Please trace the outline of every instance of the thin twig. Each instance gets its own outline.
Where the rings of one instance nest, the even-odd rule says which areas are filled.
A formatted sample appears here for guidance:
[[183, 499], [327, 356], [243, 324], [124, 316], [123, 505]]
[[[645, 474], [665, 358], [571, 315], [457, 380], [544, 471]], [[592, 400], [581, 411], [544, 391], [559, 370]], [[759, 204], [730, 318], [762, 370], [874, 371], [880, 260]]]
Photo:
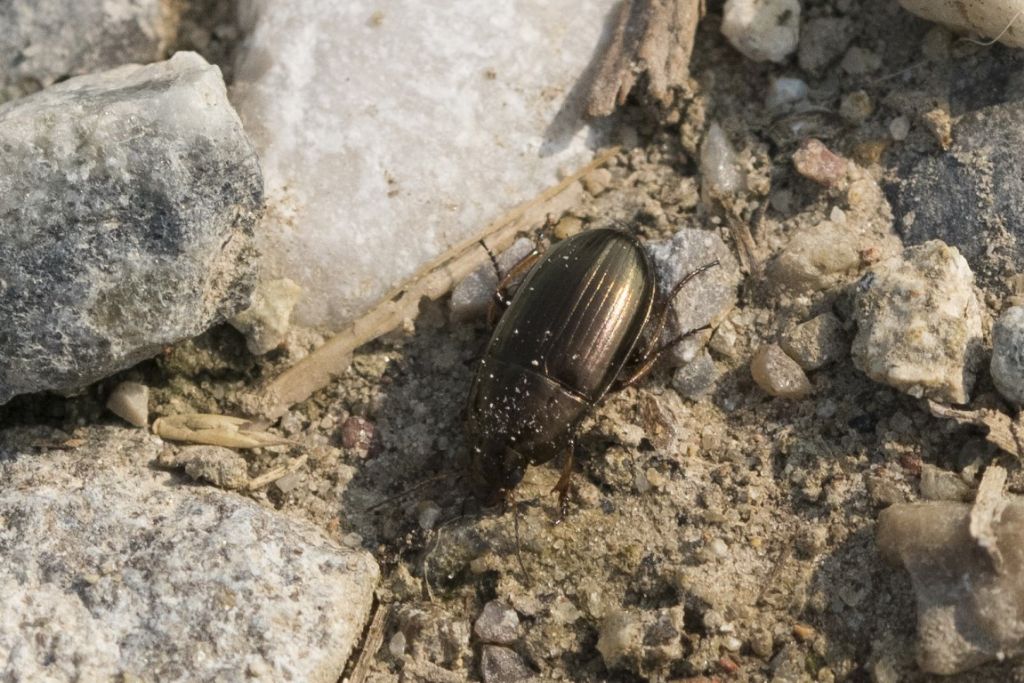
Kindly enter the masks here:
[[348, 679], [349, 683], [362, 683], [368, 674], [373, 660], [383, 643], [384, 635], [390, 609], [388, 605], [378, 604], [366, 633], [358, 659]]
[[250, 480], [247, 487], [250, 492], [256, 491], [298, 470], [308, 461], [308, 454], [303, 454], [286, 465], [281, 465], [273, 468], [262, 474]]
[[283, 414], [294, 404], [304, 400], [328, 384], [348, 367], [355, 349], [400, 326], [404, 320], [416, 317], [422, 298], [438, 299], [487, 260], [488, 256], [481, 242], [496, 253], [505, 250], [520, 233], [531, 230], [544, 223], [549, 212], [568, 208], [559, 205], [559, 200], [565, 202], [568, 189], [589, 172], [603, 165], [619, 151], [617, 147], [599, 153], [594, 160], [532, 200], [520, 205], [479, 233], [462, 242], [423, 268], [407, 282], [387, 295], [373, 308], [296, 364], [242, 398], [240, 402], [243, 409], [250, 414], [275, 419]]

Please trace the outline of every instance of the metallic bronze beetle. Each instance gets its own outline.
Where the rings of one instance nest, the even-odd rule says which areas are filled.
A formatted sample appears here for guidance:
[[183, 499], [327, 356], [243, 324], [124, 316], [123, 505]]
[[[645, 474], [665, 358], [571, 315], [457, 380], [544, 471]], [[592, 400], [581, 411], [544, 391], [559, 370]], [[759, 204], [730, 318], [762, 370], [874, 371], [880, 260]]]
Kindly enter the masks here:
[[[559, 242], [539, 258], [535, 253], [514, 269], [510, 275], [532, 265], [498, 322], [478, 368], [470, 393], [467, 425], [472, 447], [472, 476], [481, 498], [490, 505], [506, 498], [523, 478], [527, 465], [545, 463], [561, 453], [569, 452], [558, 486], [563, 512], [572, 469], [574, 438], [580, 422], [610, 390], [634, 384], [651, 369], [660, 354], [692, 332], [688, 332], [659, 347], [658, 343], [672, 298], [687, 281], [718, 263], [704, 265], [680, 281], [656, 313], [657, 282], [652, 263], [636, 237], [616, 229], [593, 229]], [[496, 295], [500, 301], [505, 281]]]

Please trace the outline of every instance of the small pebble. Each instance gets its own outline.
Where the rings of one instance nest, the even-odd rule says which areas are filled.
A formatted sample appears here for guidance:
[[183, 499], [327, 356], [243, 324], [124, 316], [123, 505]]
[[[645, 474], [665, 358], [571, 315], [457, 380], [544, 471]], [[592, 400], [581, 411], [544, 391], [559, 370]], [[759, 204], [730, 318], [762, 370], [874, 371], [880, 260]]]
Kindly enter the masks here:
[[673, 375], [672, 386], [682, 396], [690, 400], [697, 401], [709, 393], [721, 375], [707, 349], [702, 349], [693, 360], [677, 370]]
[[588, 173], [583, 177], [582, 182], [584, 189], [593, 196], [597, 196], [607, 190], [611, 183], [612, 179], [611, 172], [605, 168], [598, 168]]
[[1014, 306], [1001, 313], [992, 330], [992, 356], [990, 368], [991, 375], [996, 388], [1003, 397], [1019, 406], [1024, 405], [1024, 306]]
[[515, 642], [519, 636], [519, 619], [516, 611], [509, 606], [496, 600], [486, 603], [474, 626], [474, 633], [479, 640], [485, 643], [491, 643], [505, 645]]
[[799, 35], [801, 6], [798, 0], [727, 0], [723, 10], [721, 32], [735, 49], [751, 60], [780, 62], [797, 49]]
[[553, 621], [558, 624], [563, 625], [568, 625], [574, 623], [585, 615], [580, 611], [572, 601], [563, 595], [558, 595], [550, 606], [550, 614]]
[[848, 356], [850, 344], [841, 321], [833, 313], [824, 313], [806, 322], [789, 329], [783, 336], [779, 346], [806, 371], [815, 370]]
[[848, 122], [857, 125], [864, 123], [872, 114], [874, 110], [874, 104], [869, 94], [866, 91], [860, 90], [844, 95], [841, 101], [839, 112], [841, 117]]
[[283, 494], [286, 494], [298, 487], [301, 482], [301, 477], [297, 472], [292, 472], [276, 480], [273, 484], [275, 488]]
[[970, 498], [972, 491], [971, 487], [960, 478], [956, 473], [947, 471], [930, 464], [923, 464], [921, 470], [920, 492], [922, 497], [928, 500], [966, 501]]
[[806, 21], [802, 27], [798, 50], [798, 64], [805, 71], [816, 75], [831, 63], [845, 53], [857, 29], [853, 21], [845, 17], [818, 17]]
[[772, 81], [765, 99], [765, 107], [770, 110], [780, 110], [805, 99], [808, 93], [808, 87], [805, 81], [797, 78], [777, 78]]
[[773, 637], [770, 631], [766, 630], [759, 630], [752, 635], [749, 639], [751, 650], [759, 657], [763, 659], [770, 659], [773, 653], [774, 645]]
[[736, 652], [740, 650], [742, 646], [743, 642], [738, 638], [734, 636], [729, 636], [724, 638], [722, 642], [723, 646], [728, 650], [732, 652]]
[[859, 47], [854, 46], [849, 49], [844, 56], [840, 67], [847, 73], [854, 76], [862, 76], [878, 70], [882, 64], [882, 60], [880, 56], [869, 50]]
[[513, 683], [531, 678], [534, 674], [525, 664], [520, 656], [514, 651], [508, 648], [495, 645], [485, 645], [482, 651], [480, 664], [482, 677], [485, 683]]
[[884, 507], [898, 503], [902, 503], [906, 501], [906, 496], [895, 482], [881, 475], [871, 475], [866, 478], [866, 485], [867, 491], [874, 504], [880, 507]]
[[803, 142], [792, 158], [795, 168], [799, 174], [823, 186], [830, 187], [839, 183], [846, 176], [847, 163], [844, 158], [832, 152], [819, 140], [811, 138]]
[[893, 140], [898, 141], [903, 141], [908, 137], [911, 127], [910, 120], [905, 116], [900, 116], [893, 119], [889, 125], [889, 133]]
[[921, 121], [932, 134], [941, 148], [946, 151], [951, 145], [953, 140], [952, 127], [952, 120], [949, 112], [946, 108], [938, 107], [927, 112], [921, 116]]
[[811, 626], [804, 623], [798, 622], [793, 627], [792, 631], [795, 638], [803, 643], [814, 639], [816, 635], [815, 629]]
[[343, 447], [347, 449], [351, 449], [365, 453], [370, 447], [374, 434], [374, 424], [364, 418], [357, 416], [351, 416], [346, 419], [341, 428], [341, 442]]
[[755, 354], [751, 362], [751, 373], [754, 380], [762, 390], [775, 397], [788, 398], [802, 398], [811, 393], [812, 387], [802, 368], [776, 344], [769, 344], [760, 348]]
[[826, 527], [821, 525], [812, 525], [814, 526], [804, 527], [797, 535], [795, 541], [796, 550], [803, 558], [810, 559], [814, 558], [824, 550], [827, 544], [828, 538], [828, 531]]
[[571, 215], [566, 215], [556, 224], [553, 233], [554, 238], [560, 241], [582, 232], [583, 228], [583, 221], [578, 217]]
[[389, 641], [388, 650], [392, 657], [399, 659], [404, 656], [407, 644], [406, 637], [402, 631], [397, 631]]
[[420, 527], [424, 530], [429, 530], [434, 528], [441, 513], [440, 507], [432, 501], [421, 501], [416, 507], [417, 520]]
[[106, 404], [107, 409], [134, 426], [143, 428], [148, 426], [148, 414], [149, 392], [148, 386], [136, 382], [126, 381], [121, 383], [111, 392]]
[[652, 488], [657, 489], [662, 489], [667, 484], [668, 480], [665, 476], [656, 469], [652, 467], [648, 467], [645, 472], [645, 477]]
[[745, 187], [745, 177], [739, 166], [737, 155], [724, 131], [717, 123], [712, 123], [708, 130], [700, 150], [700, 171], [702, 176], [704, 192], [713, 196], [726, 195], [736, 192]]

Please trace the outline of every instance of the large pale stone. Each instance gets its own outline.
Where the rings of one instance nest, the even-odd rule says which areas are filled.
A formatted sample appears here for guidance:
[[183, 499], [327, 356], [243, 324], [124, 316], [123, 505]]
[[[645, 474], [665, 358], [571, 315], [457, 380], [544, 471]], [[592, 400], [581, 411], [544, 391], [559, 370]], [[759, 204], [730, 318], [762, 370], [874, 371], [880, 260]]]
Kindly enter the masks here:
[[293, 318], [300, 325], [335, 329], [365, 310], [424, 263], [556, 181], [559, 168], [574, 167], [590, 158], [594, 132], [580, 124], [576, 99], [570, 95], [599, 46], [613, 0], [521, 0], [513, 4], [476, 0], [446, 3], [399, 0], [381, 5], [320, 0], [246, 0], [240, 9], [248, 37], [237, 63], [232, 98], [258, 147], [268, 183], [269, 216], [262, 230], [267, 279], [288, 277], [306, 289]]
[[936, 239], [905, 250], [902, 256], [893, 257], [875, 265], [856, 286], [855, 314], [858, 330], [852, 346], [854, 364], [873, 380], [888, 384], [919, 398], [923, 396], [947, 403], [966, 403], [975, 378], [982, 334], [981, 310], [973, 288], [974, 279], [970, 268], [959, 251]]
[[25, 430], [0, 432], [0, 623], [0, 680], [52, 682], [126, 680], [195, 681], [337, 681], [366, 621], [378, 575], [377, 563], [363, 551], [344, 550], [311, 525], [266, 509], [245, 498], [210, 487], [193, 486], [149, 466], [163, 447], [158, 439], [135, 430], [89, 430], [80, 449], [38, 454], [38, 436]]
[[227, 99], [220, 71], [193, 53], [178, 53], [169, 61], [147, 66], [129, 65], [103, 73], [78, 77], [0, 106], [0, 318], [0, 404], [16, 394], [52, 389], [70, 391], [131, 365], [234, 314], [247, 304], [253, 280], [253, 229], [262, 201], [262, 182], [257, 157]]
[[1013, 47], [1024, 47], [1024, 27], [1020, 21], [1022, 8], [1019, 0], [972, 0], [965, 2], [961, 0], [900, 0], [900, 4], [906, 9], [923, 18], [946, 25], [959, 31], [999, 41]]
[[973, 504], [944, 501], [893, 505], [880, 513], [877, 528], [877, 541], [882, 558], [901, 565], [910, 573], [917, 604], [918, 634], [918, 661], [923, 671], [947, 675], [963, 672], [990, 661], [1001, 661], [1024, 654], [1024, 504], [1019, 497], [1002, 495], [999, 491], [984, 491], [993, 467], [989, 467]]

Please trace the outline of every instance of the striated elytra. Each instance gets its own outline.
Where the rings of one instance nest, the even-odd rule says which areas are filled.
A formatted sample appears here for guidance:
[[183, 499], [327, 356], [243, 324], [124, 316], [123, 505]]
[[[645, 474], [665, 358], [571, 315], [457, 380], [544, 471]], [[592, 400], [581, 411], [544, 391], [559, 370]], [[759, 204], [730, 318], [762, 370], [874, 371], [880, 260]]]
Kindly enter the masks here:
[[[569, 453], [558, 489], [564, 505], [571, 470], [574, 436], [580, 422], [611, 389], [634, 383], [650, 370], [659, 354], [687, 335], [656, 348], [667, 310], [667, 303], [688, 279], [717, 264], [705, 265], [677, 284], [663, 306], [655, 313], [656, 281], [651, 261], [636, 237], [616, 229], [594, 229], [568, 238], [549, 249], [527, 273], [497, 325], [480, 362], [469, 395], [467, 427], [472, 447], [472, 476], [481, 498], [493, 504], [510, 495], [530, 464], [545, 463], [564, 451]], [[651, 332], [643, 349], [638, 348], [648, 326]]]

